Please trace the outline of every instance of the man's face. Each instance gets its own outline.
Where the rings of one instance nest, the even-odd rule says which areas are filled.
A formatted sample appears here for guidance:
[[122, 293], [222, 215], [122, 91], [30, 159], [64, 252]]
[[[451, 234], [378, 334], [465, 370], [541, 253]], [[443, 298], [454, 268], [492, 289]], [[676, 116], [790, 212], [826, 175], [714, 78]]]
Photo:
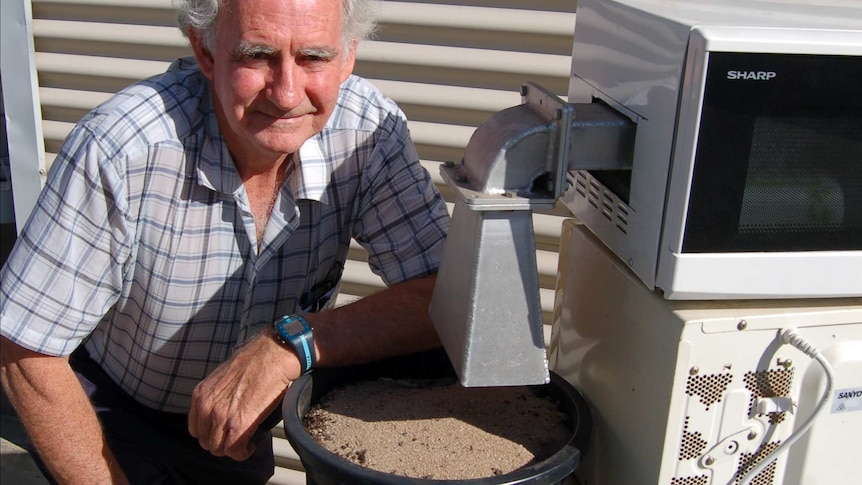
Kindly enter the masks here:
[[343, 52], [341, 38], [341, 2], [337, 0], [228, 0], [219, 15], [216, 42], [212, 53], [204, 49], [201, 39], [191, 36], [192, 44], [201, 69], [211, 82], [214, 101], [222, 133], [234, 158], [240, 169], [266, 163], [281, 155], [295, 152], [308, 139], [322, 130], [335, 105], [340, 85], [351, 73], [355, 59], [355, 49]]

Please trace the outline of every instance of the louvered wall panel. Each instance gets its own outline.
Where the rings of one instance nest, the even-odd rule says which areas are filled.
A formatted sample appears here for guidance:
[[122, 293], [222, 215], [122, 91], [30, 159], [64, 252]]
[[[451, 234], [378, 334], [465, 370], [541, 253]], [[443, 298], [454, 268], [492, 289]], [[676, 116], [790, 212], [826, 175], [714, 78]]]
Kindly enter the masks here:
[[[474, 128], [494, 112], [519, 103], [519, 87], [526, 81], [535, 81], [563, 97], [567, 91], [575, 6], [575, 0], [442, 0], [434, 2], [383, 1], [377, 38], [360, 45], [355, 72], [374, 81], [382, 91], [397, 101], [410, 119], [410, 129], [424, 166], [429, 170], [452, 208], [452, 194], [439, 177], [438, 163], [459, 160]], [[33, 0], [33, 23], [47, 161], [49, 165], [68, 131], [83, 114], [113, 93], [139, 79], [164, 71], [172, 59], [192, 53], [176, 26], [171, 0]], [[547, 325], [552, 311], [561, 219], [570, 215], [560, 204], [556, 209], [534, 214], [542, 309]], [[368, 268], [364, 251], [356, 245], [351, 251], [338, 301], [340, 305], [380, 290], [382, 283]], [[279, 468], [271, 483], [296, 484], [305, 482], [297, 457], [279, 431], [275, 441]]]

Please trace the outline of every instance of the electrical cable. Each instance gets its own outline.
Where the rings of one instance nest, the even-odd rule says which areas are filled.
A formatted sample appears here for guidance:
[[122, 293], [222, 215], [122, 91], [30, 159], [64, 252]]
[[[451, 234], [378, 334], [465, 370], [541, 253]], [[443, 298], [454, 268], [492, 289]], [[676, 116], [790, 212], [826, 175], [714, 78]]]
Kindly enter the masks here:
[[762, 471], [775, 459], [809, 431], [815, 420], [825, 408], [832, 393], [834, 372], [828, 361], [818, 349], [799, 335], [794, 328], [785, 328], [780, 331], [779, 336], [782, 342], [793, 346], [818, 362], [824, 370], [826, 377], [826, 387], [818, 405], [802, 426], [770, 453], [761, 459], [757, 466], [748, 471], [738, 482], [743, 485]]

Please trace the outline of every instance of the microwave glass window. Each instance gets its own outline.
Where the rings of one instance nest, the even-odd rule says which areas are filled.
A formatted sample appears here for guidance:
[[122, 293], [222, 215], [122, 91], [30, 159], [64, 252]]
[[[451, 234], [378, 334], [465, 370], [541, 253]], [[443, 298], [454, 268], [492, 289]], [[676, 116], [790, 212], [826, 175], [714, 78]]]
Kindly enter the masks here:
[[862, 89], [858, 88], [862, 73], [862, 57], [710, 53], [682, 252], [810, 251], [862, 249]]
[[852, 133], [862, 134], [861, 120], [836, 116], [826, 117], [818, 116], [785, 118], [772, 116], [761, 116], [754, 120], [752, 143], [740, 214], [739, 229], [741, 233], [837, 233], [842, 230], [847, 212], [845, 196], [841, 180], [853, 181], [854, 175], [845, 169], [855, 166], [862, 170], [852, 159], [862, 160], [859, 140], [851, 140]]

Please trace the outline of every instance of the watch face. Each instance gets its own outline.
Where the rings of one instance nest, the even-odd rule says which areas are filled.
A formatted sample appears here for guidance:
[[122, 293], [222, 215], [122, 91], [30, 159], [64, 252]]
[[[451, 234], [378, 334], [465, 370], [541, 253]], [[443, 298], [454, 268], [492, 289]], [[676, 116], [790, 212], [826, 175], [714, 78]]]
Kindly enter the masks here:
[[283, 326], [287, 334], [291, 336], [300, 335], [304, 332], [304, 327], [300, 321], [293, 319], [291, 319], [288, 324]]

